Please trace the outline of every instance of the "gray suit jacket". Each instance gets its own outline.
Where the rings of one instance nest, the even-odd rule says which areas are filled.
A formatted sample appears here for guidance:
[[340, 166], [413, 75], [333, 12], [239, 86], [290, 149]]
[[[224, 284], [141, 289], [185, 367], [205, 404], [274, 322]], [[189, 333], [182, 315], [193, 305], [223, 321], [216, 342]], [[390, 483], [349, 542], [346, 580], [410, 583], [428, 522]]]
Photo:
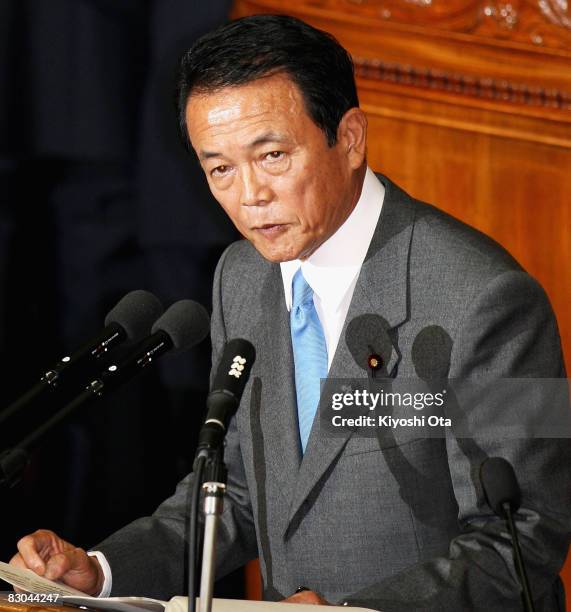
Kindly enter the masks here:
[[[453, 434], [441, 439], [414, 437], [404, 440], [390, 433], [369, 438], [348, 430], [334, 437], [315, 425], [302, 461], [296, 417], [293, 363], [288, 317], [279, 266], [267, 262], [244, 240], [230, 246], [219, 262], [214, 282], [213, 363], [217, 364], [225, 341], [237, 337], [249, 339], [257, 349], [257, 359], [239, 409], [227, 437], [228, 490], [219, 541], [218, 571], [221, 576], [259, 555], [266, 599], [276, 600], [291, 594], [300, 585], [306, 585], [333, 602], [343, 601], [380, 610], [519, 610], [522, 603], [505, 523], [496, 518], [486, 504], [476, 473], [487, 456], [501, 455], [513, 463], [524, 494], [518, 524], [538, 611], [563, 609], [559, 571], [566, 554], [571, 531], [570, 440], [458, 439]], [[386, 191], [382, 214], [360, 274], [329, 376], [341, 378], [366, 377], [366, 357], [373, 350], [385, 358], [383, 374], [389, 378], [422, 375], [418, 370], [429, 368], [440, 377], [564, 377], [558, 332], [552, 311], [542, 288], [495, 242], [434, 208], [414, 200], [382, 176]], [[183, 592], [184, 542], [189, 475], [151, 517], [139, 519], [98, 546], [107, 556], [113, 570], [113, 594], [173, 595]]]

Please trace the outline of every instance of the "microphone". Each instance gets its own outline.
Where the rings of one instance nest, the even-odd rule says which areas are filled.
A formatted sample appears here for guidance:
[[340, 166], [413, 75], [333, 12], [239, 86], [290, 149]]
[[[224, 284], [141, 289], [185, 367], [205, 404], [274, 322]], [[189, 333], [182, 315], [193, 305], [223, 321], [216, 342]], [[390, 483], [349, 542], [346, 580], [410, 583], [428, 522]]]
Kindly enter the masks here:
[[199, 435], [196, 459], [202, 456], [206, 457], [221, 446], [227, 431], [229, 422], [237, 410], [256, 356], [254, 347], [249, 341], [242, 339], [231, 339], [225, 346], [207, 401], [207, 415]]
[[121, 362], [110, 366], [88, 385], [82, 393], [11, 449], [0, 455], [0, 484], [15, 484], [29, 461], [28, 450], [34, 445], [50, 430], [81, 405], [92, 401], [116, 389], [149, 365], [160, 356], [170, 351], [178, 353], [190, 348], [205, 338], [209, 330], [210, 323], [208, 314], [203, 306], [191, 300], [182, 300], [172, 305], [153, 325], [152, 334], [136, 346], [132, 352]]
[[[233, 339], [226, 343], [207, 401], [207, 416], [199, 434], [197, 449], [193, 466], [194, 478], [192, 485], [190, 500], [190, 507], [188, 561], [188, 611], [195, 611], [195, 575], [198, 546], [197, 532], [200, 491], [204, 487], [204, 533], [203, 562], [201, 582], [201, 601], [206, 602], [211, 601], [214, 578], [215, 543], [218, 521], [223, 509], [223, 498], [226, 487], [227, 471], [221, 452], [217, 452], [222, 446], [230, 420], [237, 410], [255, 359], [255, 349], [249, 341], [242, 339]], [[203, 486], [203, 479], [207, 481]]]
[[0, 423], [5, 421], [26, 406], [36, 400], [48, 390], [52, 391], [61, 387], [62, 382], [80, 384], [79, 376], [85, 368], [91, 368], [96, 365], [101, 357], [117, 346], [126, 341], [138, 341], [146, 335], [154, 322], [163, 312], [162, 303], [151, 293], [144, 290], [135, 290], [124, 296], [107, 315], [105, 319], [105, 328], [98, 334], [70, 355], [64, 356], [52, 367], [45, 372], [37, 384], [0, 414]]
[[512, 514], [517, 511], [521, 504], [521, 491], [513, 467], [506, 459], [499, 457], [493, 457], [485, 460], [480, 467], [480, 479], [488, 504], [497, 515], [506, 519], [513, 543], [516, 568], [522, 589], [522, 601], [527, 612], [535, 612], [529, 582], [521, 552], [517, 530]]
[[111, 365], [96, 379], [91, 382], [86, 389], [99, 396], [117, 388], [144, 369], [158, 358], [168, 352], [175, 354], [180, 353], [192, 347], [202, 341], [209, 333], [210, 319], [206, 310], [200, 303], [187, 299], [176, 302], [170, 306], [162, 316], [156, 320], [149, 336], [136, 346], [134, 350], [120, 363]]

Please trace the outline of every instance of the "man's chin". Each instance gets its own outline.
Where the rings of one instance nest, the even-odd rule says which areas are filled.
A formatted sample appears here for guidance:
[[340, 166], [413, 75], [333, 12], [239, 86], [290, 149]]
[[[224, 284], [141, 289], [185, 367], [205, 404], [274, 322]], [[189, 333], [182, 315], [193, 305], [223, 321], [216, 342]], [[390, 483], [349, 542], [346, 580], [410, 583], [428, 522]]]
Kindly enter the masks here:
[[253, 245], [262, 257], [271, 263], [282, 263], [288, 261], [294, 260], [299, 258], [300, 250], [272, 248], [267, 248], [266, 246], [253, 243]]
[[295, 255], [285, 254], [280, 254], [264, 252], [261, 249], [257, 249], [264, 259], [271, 263], [281, 263], [297, 259], [299, 258]]

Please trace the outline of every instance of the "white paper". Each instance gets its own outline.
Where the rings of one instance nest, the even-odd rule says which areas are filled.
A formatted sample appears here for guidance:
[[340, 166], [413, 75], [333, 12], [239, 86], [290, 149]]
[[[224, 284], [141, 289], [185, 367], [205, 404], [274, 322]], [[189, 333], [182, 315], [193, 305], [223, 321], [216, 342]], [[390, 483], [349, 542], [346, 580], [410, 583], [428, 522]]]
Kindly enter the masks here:
[[1, 579], [18, 588], [33, 593], [39, 593], [46, 594], [51, 593], [63, 595], [86, 596], [86, 594], [61, 583], [48, 580], [40, 576], [28, 569], [22, 569], [17, 567], [0, 561], [0, 579]]
[[[92, 597], [61, 583], [48, 580], [27, 569], [21, 569], [0, 561], [0, 578], [21, 589], [32, 593], [51, 594], [61, 594], [63, 603], [92, 608], [122, 612], [187, 612], [188, 606], [188, 597], [174, 597], [168, 602], [142, 597], [118, 597], [100, 598]], [[272, 602], [214, 599], [212, 608], [213, 612], [261, 612], [265, 610], [275, 612], [315, 612], [315, 605], [296, 604], [296, 605]], [[355, 612], [373, 612], [364, 608], [342, 607], [328, 607], [332, 612], [336, 610], [343, 611], [351, 610]]]

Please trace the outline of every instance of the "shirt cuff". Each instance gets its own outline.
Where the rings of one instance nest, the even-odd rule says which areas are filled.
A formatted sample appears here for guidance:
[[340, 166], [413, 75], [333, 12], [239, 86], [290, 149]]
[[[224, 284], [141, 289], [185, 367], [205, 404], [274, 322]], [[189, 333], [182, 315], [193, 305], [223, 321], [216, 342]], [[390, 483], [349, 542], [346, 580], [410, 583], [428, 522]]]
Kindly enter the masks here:
[[110, 566], [105, 556], [102, 552], [98, 551], [89, 551], [87, 554], [96, 558], [100, 565], [102, 569], [104, 577], [103, 585], [101, 591], [96, 597], [109, 597], [112, 589], [112, 575]]

